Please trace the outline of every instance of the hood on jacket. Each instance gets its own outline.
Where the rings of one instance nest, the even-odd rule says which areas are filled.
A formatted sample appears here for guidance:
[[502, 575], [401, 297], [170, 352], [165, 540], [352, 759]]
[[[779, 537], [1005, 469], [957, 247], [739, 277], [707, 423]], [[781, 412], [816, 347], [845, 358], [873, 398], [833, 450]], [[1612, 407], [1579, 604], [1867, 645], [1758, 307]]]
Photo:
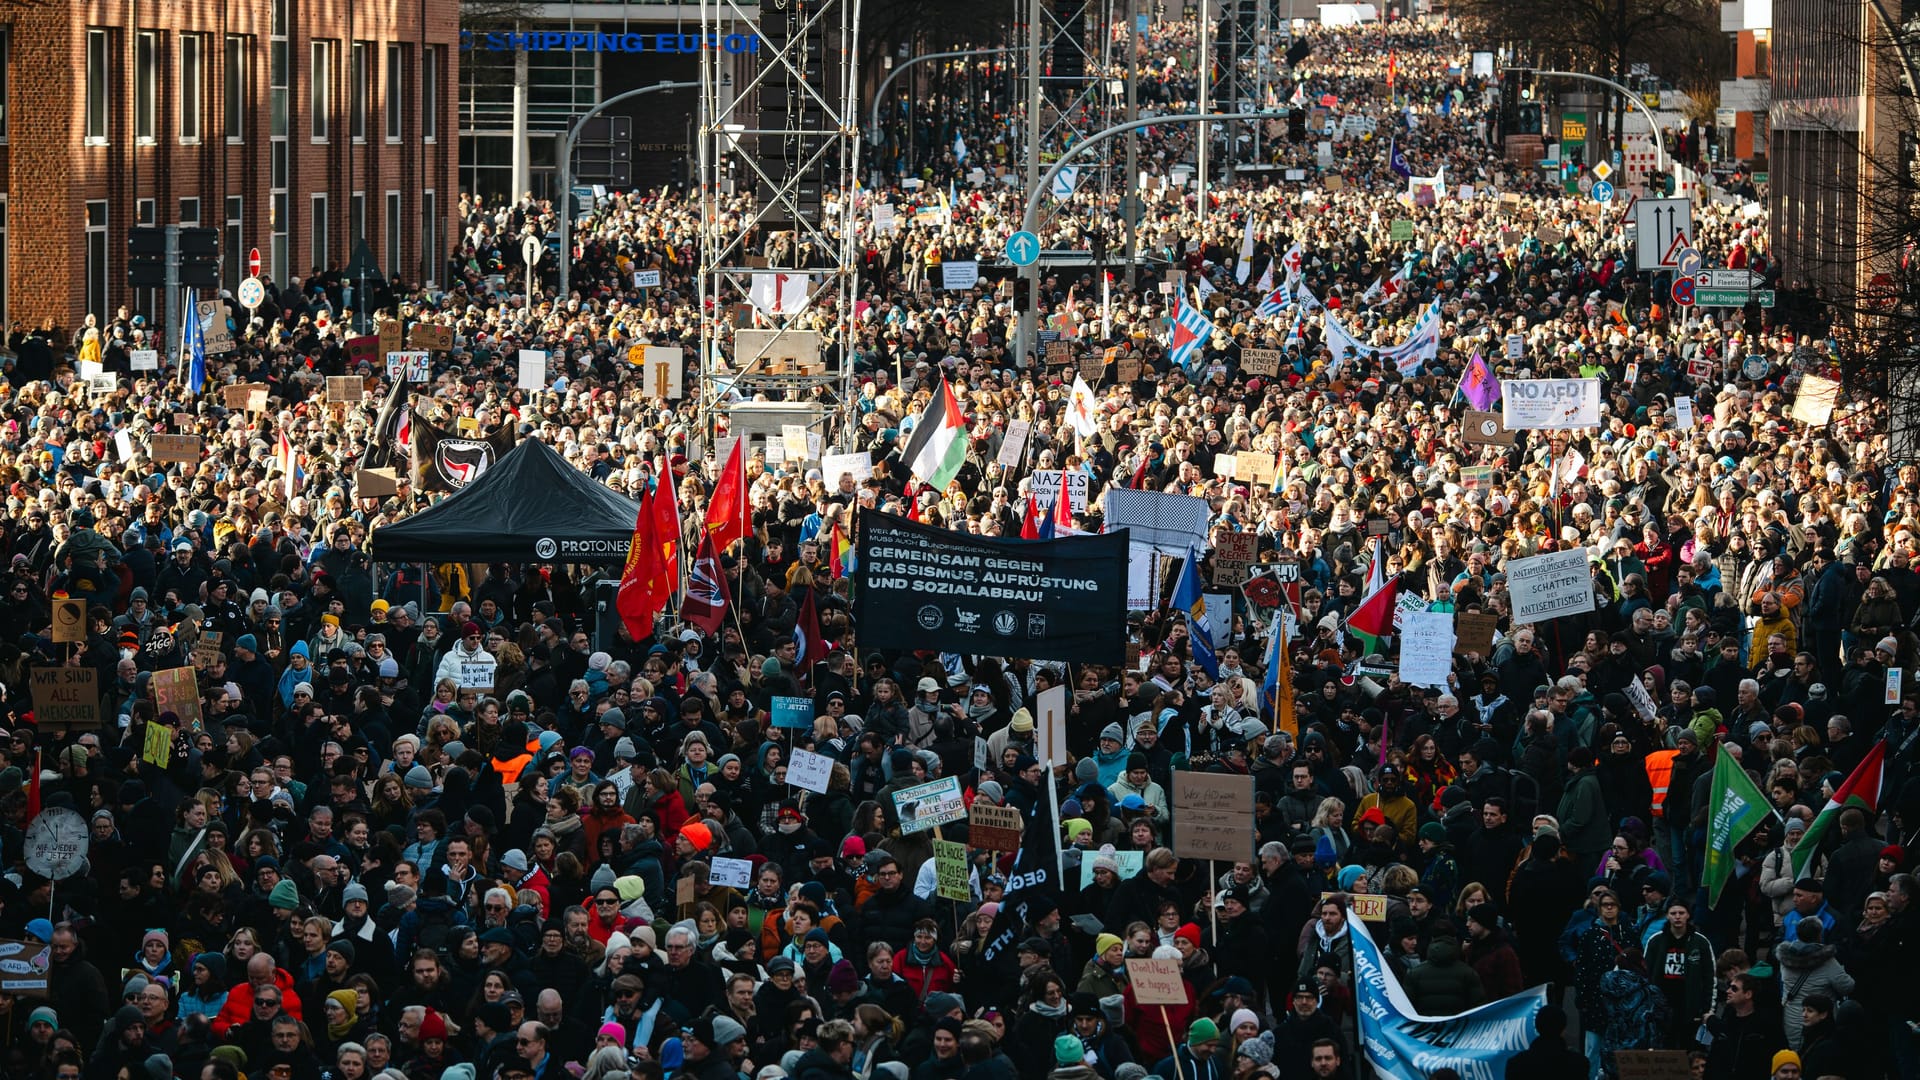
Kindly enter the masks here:
[[1430, 944], [1427, 956], [1427, 963], [1442, 966], [1457, 963], [1460, 959], [1460, 946], [1455, 939], [1447, 937], [1435, 937]]
[[1783, 966], [1797, 970], [1817, 968], [1835, 956], [1836, 950], [1833, 945], [1823, 942], [1815, 943], [1794, 940], [1782, 943], [1776, 947], [1775, 954]]

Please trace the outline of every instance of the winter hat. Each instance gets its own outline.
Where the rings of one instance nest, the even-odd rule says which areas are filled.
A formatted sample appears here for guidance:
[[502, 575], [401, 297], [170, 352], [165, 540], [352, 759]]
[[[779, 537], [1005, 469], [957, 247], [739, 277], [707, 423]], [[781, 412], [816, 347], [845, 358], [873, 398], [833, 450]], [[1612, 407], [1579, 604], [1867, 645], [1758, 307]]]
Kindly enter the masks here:
[[1095, 948], [1095, 957], [1104, 956], [1107, 951], [1116, 946], [1124, 945], [1123, 939], [1110, 933], [1102, 933], [1096, 937]]
[[1087, 835], [1092, 833], [1092, 825], [1087, 819], [1079, 817], [1067, 818], [1063, 823], [1067, 841], [1070, 843], [1081, 835]]
[[1115, 1067], [1114, 1080], [1146, 1080], [1150, 1075], [1146, 1067], [1136, 1062], [1129, 1061]]
[[28, 1027], [38, 1023], [44, 1022], [57, 1030], [59, 1025], [57, 1012], [53, 1008], [46, 1006], [41, 1006], [36, 1008], [29, 1014]]
[[1184, 939], [1197, 948], [1201, 945], [1201, 932], [1197, 924], [1189, 922], [1178, 928], [1175, 933], [1175, 940]]
[[524, 852], [518, 849], [511, 849], [502, 856], [501, 861], [503, 867], [509, 869], [525, 873], [529, 866], [528, 857]]
[[431, 1039], [438, 1039], [445, 1040], [448, 1036], [448, 1030], [445, 1019], [436, 1010], [428, 1009], [425, 1016], [420, 1023], [418, 1037], [421, 1042]]
[[293, 910], [299, 907], [299, 896], [297, 888], [290, 879], [283, 878], [274, 886], [269, 895], [269, 903], [271, 907], [283, 910]]
[[431, 790], [433, 783], [431, 772], [423, 765], [415, 764], [406, 771], [403, 781], [406, 787], [418, 790]]
[[1078, 1037], [1070, 1034], [1064, 1034], [1057, 1037], [1054, 1042], [1054, 1058], [1056, 1065], [1063, 1067], [1083, 1064], [1085, 1052], [1084, 1046]]
[[976, 797], [986, 799], [992, 804], [1001, 804], [1005, 798], [1003, 786], [997, 781], [987, 780], [981, 782], [976, 789]]
[[1438, 822], [1427, 822], [1418, 829], [1418, 839], [1430, 842], [1436, 845], [1447, 843], [1447, 834], [1444, 826]]
[[925, 1001], [926, 1012], [931, 1017], [944, 1017], [957, 1008], [964, 1008], [964, 1001], [957, 995], [949, 992], [937, 991], [928, 995]]
[[150, 985], [150, 981], [144, 973], [135, 973], [126, 982], [123, 988], [123, 997], [130, 998], [142, 992]]
[[413, 888], [394, 882], [388, 882], [385, 887], [388, 904], [396, 909], [405, 909], [417, 899], [417, 893]]
[[696, 821], [684, 825], [680, 831], [680, 836], [688, 841], [696, 852], [706, 850], [713, 844], [713, 836], [711, 831], [703, 822]]
[[1247, 1040], [1238, 1047], [1237, 1054], [1250, 1060], [1257, 1068], [1266, 1066], [1271, 1063], [1273, 1055], [1273, 1037], [1271, 1032], [1263, 1032], [1253, 1038]]
[[1107, 724], [1101, 731], [1098, 738], [1102, 741], [1110, 740], [1124, 743], [1124, 734], [1120, 725], [1116, 722]]
[[1799, 1055], [1791, 1049], [1782, 1049], [1772, 1056], [1770, 1067], [1770, 1073], [1777, 1073], [1784, 1064], [1792, 1064], [1799, 1067], [1802, 1063]]
[[156, 941], [160, 944], [163, 950], [170, 949], [170, 944], [167, 932], [163, 929], [150, 929], [144, 935], [141, 942], [141, 946], [143, 950], [148, 943]]
[[1098, 763], [1091, 757], [1082, 758], [1076, 763], [1074, 773], [1075, 780], [1080, 783], [1085, 783], [1097, 780], [1098, 774]]
[[1253, 1023], [1258, 1029], [1259, 1023], [1258, 1017], [1252, 1010], [1245, 1008], [1235, 1009], [1229, 1018], [1228, 1031], [1237, 1031], [1244, 1023]]
[[1364, 875], [1364, 868], [1357, 865], [1348, 865], [1341, 868], [1338, 874], [1338, 885], [1341, 891], [1352, 891], [1354, 884]]
[[144, 1063], [144, 1068], [150, 1080], [174, 1080], [175, 1075], [173, 1062], [168, 1055], [161, 1053], [149, 1057]]
[[604, 863], [598, 866], [590, 878], [590, 888], [596, 892], [602, 889], [613, 887], [616, 877], [612, 868]]
[[1168, 959], [1179, 961], [1184, 959], [1178, 948], [1171, 945], [1159, 945], [1153, 950], [1152, 958], [1157, 960]]
[[859, 989], [860, 981], [849, 962], [843, 959], [834, 963], [826, 980], [829, 993], [853, 993]]
[[600, 1026], [597, 1035], [612, 1038], [623, 1045], [627, 1042], [627, 1035], [624, 1027], [617, 1022], [607, 1021]]
[[1220, 1034], [1217, 1026], [1214, 1021], [1208, 1018], [1203, 1017], [1195, 1022], [1189, 1027], [1187, 1042], [1189, 1046], [1198, 1046], [1217, 1040]]
[[353, 881], [343, 888], [342, 895], [343, 904], [355, 901], [368, 902], [369, 898], [366, 888], [361, 882]]
[[1898, 642], [1893, 636], [1889, 635], [1879, 640], [1875, 646], [1875, 651], [1883, 651], [1893, 655], [1898, 655]]
[[713, 1046], [717, 1048], [745, 1038], [747, 1030], [738, 1021], [722, 1013], [712, 1019]]
[[352, 965], [356, 959], [356, 949], [351, 940], [346, 938], [339, 938], [328, 942], [327, 951], [338, 953], [348, 965]]

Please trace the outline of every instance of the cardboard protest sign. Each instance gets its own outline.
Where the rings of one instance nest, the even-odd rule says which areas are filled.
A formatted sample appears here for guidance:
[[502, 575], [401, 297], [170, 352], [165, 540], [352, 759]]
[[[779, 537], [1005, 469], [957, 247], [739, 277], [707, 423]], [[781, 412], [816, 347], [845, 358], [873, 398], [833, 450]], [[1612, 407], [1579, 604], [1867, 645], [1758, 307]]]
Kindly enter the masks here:
[[1253, 777], [1178, 770], [1173, 773], [1172, 812], [1174, 828], [1173, 851], [1180, 857], [1233, 861], [1248, 858], [1253, 850]]
[[1126, 964], [1129, 984], [1133, 990], [1136, 1003], [1143, 1005], [1184, 1005], [1188, 1003], [1187, 990], [1181, 972], [1181, 962], [1176, 959], [1128, 958]]
[[1016, 808], [991, 804], [983, 801], [976, 801], [970, 809], [968, 821], [968, 834], [970, 846], [980, 849], [1003, 852], [1019, 851], [1023, 825], [1021, 814]]
[[37, 666], [32, 669], [30, 678], [35, 716], [38, 726], [44, 730], [52, 728], [89, 730], [99, 728], [102, 722], [96, 670], [91, 667]]
[[198, 684], [198, 674], [192, 666], [186, 666], [152, 672], [150, 685], [158, 713], [174, 712], [191, 730], [199, 730], [202, 722]]

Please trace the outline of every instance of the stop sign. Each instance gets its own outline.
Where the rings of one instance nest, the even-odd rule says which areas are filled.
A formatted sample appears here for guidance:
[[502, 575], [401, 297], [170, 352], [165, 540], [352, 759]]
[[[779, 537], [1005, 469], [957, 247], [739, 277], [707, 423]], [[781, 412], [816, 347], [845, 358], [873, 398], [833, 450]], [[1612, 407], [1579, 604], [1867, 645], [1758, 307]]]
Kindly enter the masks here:
[[261, 268], [261, 260], [260, 253], [257, 247], [250, 249], [248, 256], [248, 272], [249, 276], [258, 276]]

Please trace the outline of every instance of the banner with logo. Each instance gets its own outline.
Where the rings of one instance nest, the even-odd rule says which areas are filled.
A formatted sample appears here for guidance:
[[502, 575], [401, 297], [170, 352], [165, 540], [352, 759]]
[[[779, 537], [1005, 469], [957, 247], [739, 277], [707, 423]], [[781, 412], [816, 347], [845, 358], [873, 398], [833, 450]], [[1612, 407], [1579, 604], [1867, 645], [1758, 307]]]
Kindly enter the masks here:
[[456, 491], [475, 481], [513, 447], [515, 439], [514, 427], [506, 424], [485, 435], [446, 432], [416, 414], [411, 420], [412, 456], [416, 488], [428, 491]]
[[1360, 917], [1349, 908], [1356, 1001], [1362, 1051], [1380, 1076], [1397, 1080], [1423, 1080], [1442, 1068], [1450, 1068], [1463, 1077], [1494, 1077], [1503, 1075], [1506, 1061], [1529, 1046], [1536, 1034], [1533, 1017], [1546, 1002], [1546, 986], [1537, 987], [1460, 1014], [1434, 1017], [1418, 1014], [1369, 934], [1360, 929]]
[[1125, 656], [1128, 531], [1037, 541], [997, 539], [963, 534], [889, 515], [870, 513], [859, 515], [855, 616], [864, 640], [892, 642], [896, 647], [1014, 656], [1082, 663], [1119, 664]]

